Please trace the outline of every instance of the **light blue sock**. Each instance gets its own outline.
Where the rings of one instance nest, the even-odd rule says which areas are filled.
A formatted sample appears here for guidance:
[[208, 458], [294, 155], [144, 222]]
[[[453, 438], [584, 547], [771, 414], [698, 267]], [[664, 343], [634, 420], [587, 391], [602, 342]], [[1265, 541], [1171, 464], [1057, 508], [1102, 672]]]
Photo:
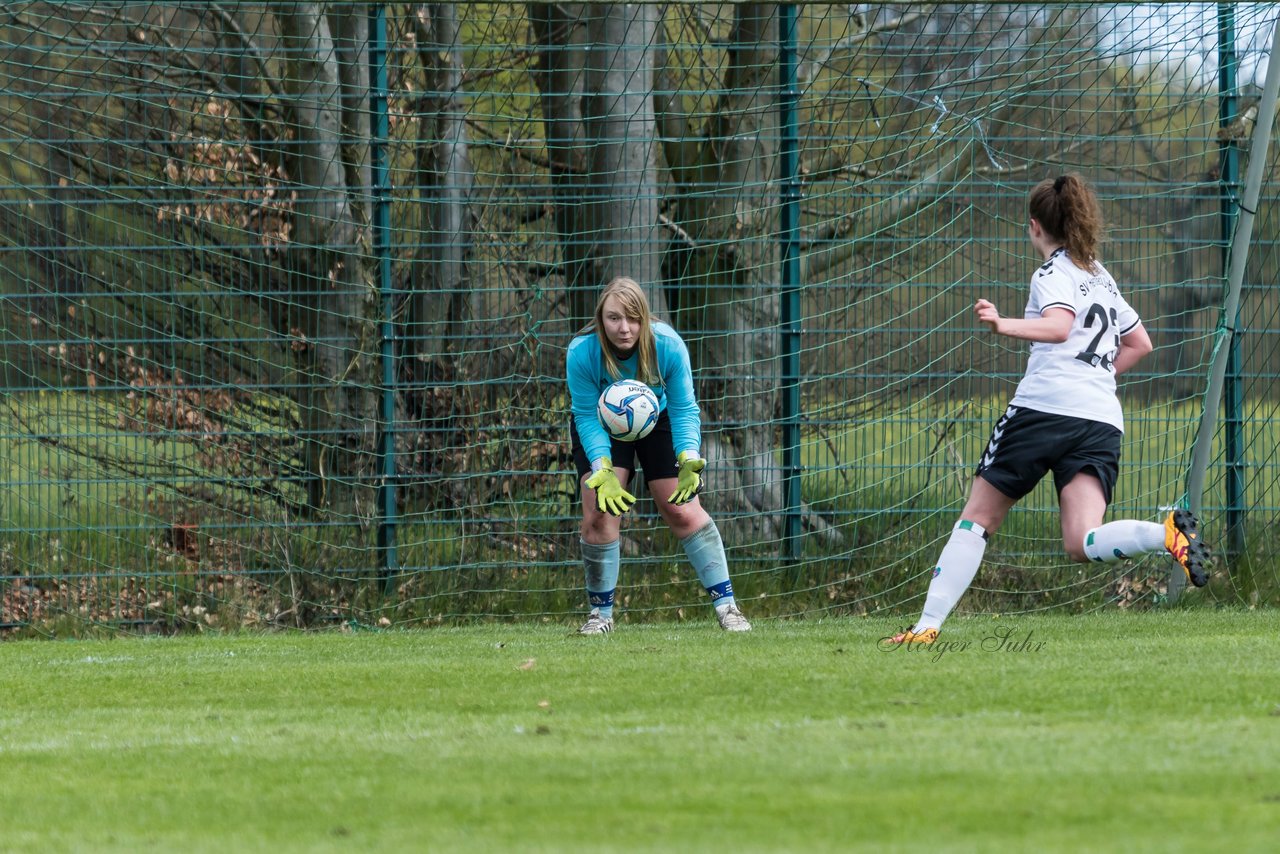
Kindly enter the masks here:
[[727, 559], [720, 533], [713, 520], [696, 532], [680, 541], [701, 582], [711, 598], [713, 606], [720, 607], [735, 603], [734, 594], [727, 567]]
[[612, 617], [615, 591], [619, 574], [620, 556], [620, 541], [616, 540], [609, 544], [597, 545], [581, 541], [582, 558], [584, 563], [589, 604], [592, 609], [598, 609], [601, 617], [607, 619]]

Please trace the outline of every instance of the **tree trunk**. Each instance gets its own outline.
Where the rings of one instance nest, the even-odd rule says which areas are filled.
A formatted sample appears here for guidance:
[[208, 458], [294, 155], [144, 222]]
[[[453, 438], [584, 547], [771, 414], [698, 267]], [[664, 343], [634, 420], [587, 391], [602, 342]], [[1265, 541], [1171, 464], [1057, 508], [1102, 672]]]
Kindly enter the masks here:
[[488, 318], [488, 313], [471, 307], [473, 302], [483, 299], [483, 291], [472, 286], [470, 263], [473, 247], [473, 216], [469, 208], [474, 180], [464, 108], [458, 97], [464, 69], [456, 5], [444, 3], [418, 6], [413, 21], [418, 57], [425, 79], [425, 91], [416, 115], [415, 178], [419, 214], [417, 225], [422, 238], [414, 241], [410, 295], [404, 325], [401, 377], [407, 384], [405, 399], [407, 421], [419, 427], [398, 443], [406, 453], [402, 458], [419, 477], [414, 481], [439, 503], [464, 503], [464, 495], [437, 492], [439, 484], [458, 489], [458, 480], [447, 477], [457, 468], [456, 455], [445, 451], [458, 446], [457, 436], [467, 429], [463, 409], [454, 395], [465, 367], [466, 348], [461, 342], [465, 333], [484, 334], [485, 330], [464, 328], [468, 318]]
[[335, 38], [320, 4], [299, 3], [277, 10], [290, 70], [286, 79], [290, 120], [295, 136], [290, 171], [298, 189], [294, 241], [289, 259], [304, 345], [297, 348], [302, 381], [299, 397], [310, 507], [344, 515], [366, 516], [372, 509], [372, 482], [369, 452], [373, 447], [376, 409], [373, 391], [372, 302], [361, 250], [368, 237], [356, 220], [348, 185], [348, 165], [343, 158], [343, 130], [356, 124], [344, 116], [338, 41], [351, 39], [348, 33]]
[[414, 286], [406, 335], [414, 357], [430, 364], [444, 358], [461, 323], [470, 290], [467, 264], [472, 248], [469, 204], [473, 181], [464, 111], [456, 94], [462, 83], [463, 62], [458, 45], [457, 7], [452, 4], [432, 4], [419, 10], [415, 20], [419, 57], [427, 78], [427, 93], [418, 117], [418, 137], [415, 152], [418, 192], [424, 214], [425, 250], [412, 269]]
[[341, 94], [342, 148], [344, 170], [347, 186], [355, 191], [350, 196], [354, 220], [366, 225], [372, 218], [364, 200], [371, 196], [372, 170], [370, 147], [372, 136], [372, 117], [368, 102], [371, 84], [368, 50], [369, 40], [368, 16], [366, 7], [354, 4], [336, 4], [328, 14], [333, 35]]
[[724, 91], [711, 119], [705, 139], [692, 162], [675, 163], [679, 198], [679, 219], [696, 245], [680, 255], [682, 264], [671, 271], [679, 301], [677, 326], [687, 334], [699, 374], [699, 395], [705, 419], [723, 425], [717, 433], [704, 433], [704, 453], [715, 471], [716, 506], [743, 514], [736, 535], [755, 541], [777, 536], [781, 522], [781, 473], [774, 457], [773, 423], [778, 401], [777, 337], [779, 265], [774, 237], [777, 230], [776, 144], [779, 120], [773, 96], [778, 70], [778, 21], [776, 4], [743, 4], [736, 6]]
[[528, 3], [527, 12], [538, 47], [537, 65], [533, 77], [540, 91], [546, 150], [549, 162], [555, 225], [559, 241], [563, 283], [568, 296], [568, 311], [571, 321], [583, 322], [590, 317], [594, 304], [591, 293], [590, 247], [586, 238], [588, 232], [579, 203], [587, 192], [588, 160], [583, 122], [587, 30], [583, 16], [586, 7], [576, 4]]
[[1220, 239], [1221, 219], [1217, 214], [1221, 204], [1220, 187], [1216, 168], [1207, 175], [1192, 177], [1198, 186], [1188, 197], [1174, 197], [1165, 233], [1170, 249], [1170, 286], [1161, 289], [1160, 309], [1177, 329], [1160, 350], [1160, 370], [1165, 393], [1178, 397], [1190, 395], [1204, 383], [1197, 368], [1205, 357], [1198, 349], [1203, 344], [1194, 337], [1182, 333], [1182, 328], [1200, 328], [1196, 313], [1215, 305], [1222, 288], [1208, 285], [1226, 280], [1225, 257], [1216, 242]]
[[[28, 308], [31, 314], [56, 328], [73, 324], [66, 310], [74, 296], [86, 291], [82, 254], [72, 247], [81, 240], [72, 240], [69, 229], [73, 220], [83, 221], [76, 209], [77, 198], [84, 193], [77, 185], [75, 170], [67, 149], [76, 143], [63, 99], [31, 98], [31, 116], [37, 120], [32, 140], [43, 146], [45, 182], [50, 201], [47, 207], [47, 228], [35, 216], [25, 220], [25, 239], [50, 291], [38, 296], [34, 288]], [[40, 88], [53, 87], [55, 76], [44, 67], [39, 55], [51, 49], [48, 36], [42, 32], [37, 38], [35, 50], [19, 47], [14, 58], [33, 70], [33, 82]]]
[[582, 323], [590, 318], [599, 288], [616, 275], [631, 276], [646, 290], [654, 313], [665, 313], [665, 301], [661, 289], [661, 269], [665, 240], [658, 227], [659, 198], [656, 173], [655, 124], [652, 96], [654, 70], [653, 56], [659, 9], [646, 3], [564, 7], [553, 4], [529, 4], [528, 9], [539, 48], [539, 71], [534, 76], [540, 89], [548, 157], [550, 161], [556, 222], [571, 320]]
[[601, 286], [615, 277], [625, 275], [637, 281], [645, 289], [652, 311], [662, 316], [666, 309], [661, 287], [664, 237], [659, 228], [659, 193], [656, 177], [656, 124], [653, 99], [655, 37], [659, 21], [659, 7], [647, 4], [613, 4], [593, 7], [589, 30], [593, 48], [587, 62], [587, 95], [584, 115], [590, 148], [589, 166], [592, 192], [585, 211], [593, 250], [590, 285]]

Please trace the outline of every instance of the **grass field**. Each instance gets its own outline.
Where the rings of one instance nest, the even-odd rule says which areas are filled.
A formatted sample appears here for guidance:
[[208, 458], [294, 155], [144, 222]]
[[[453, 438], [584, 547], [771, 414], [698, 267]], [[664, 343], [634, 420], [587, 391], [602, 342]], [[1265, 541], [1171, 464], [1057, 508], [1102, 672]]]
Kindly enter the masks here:
[[876, 641], [897, 626], [871, 619], [760, 623], [749, 636], [724, 635], [711, 624], [626, 626], [604, 640], [568, 637], [566, 625], [491, 625], [418, 632], [243, 635], [0, 644], [0, 851], [597, 850], [874, 851], [1033, 850], [1273, 850], [1280, 830], [1280, 638], [1275, 613], [1177, 609], [1160, 613], [956, 619], [947, 626], [948, 649], [882, 651]]

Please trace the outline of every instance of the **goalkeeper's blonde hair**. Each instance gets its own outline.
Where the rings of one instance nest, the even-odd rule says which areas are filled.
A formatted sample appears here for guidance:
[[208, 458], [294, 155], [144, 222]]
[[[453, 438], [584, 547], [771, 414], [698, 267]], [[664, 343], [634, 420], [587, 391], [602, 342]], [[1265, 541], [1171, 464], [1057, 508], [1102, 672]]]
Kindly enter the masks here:
[[637, 364], [636, 379], [650, 386], [660, 386], [662, 382], [661, 373], [657, 362], [656, 345], [652, 327], [652, 318], [646, 295], [638, 283], [629, 277], [616, 277], [607, 284], [601, 292], [596, 304], [593, 319], [584, 332], [594, 331], [600, 343], [606, 369], [613, 380], [621, 379], [621, 370], [613, 348], [604, 331], [603, 314], [605, 301], [612, 296], [616, 297], [627, 318], [639, 323], [639, 332], [637, 336]]

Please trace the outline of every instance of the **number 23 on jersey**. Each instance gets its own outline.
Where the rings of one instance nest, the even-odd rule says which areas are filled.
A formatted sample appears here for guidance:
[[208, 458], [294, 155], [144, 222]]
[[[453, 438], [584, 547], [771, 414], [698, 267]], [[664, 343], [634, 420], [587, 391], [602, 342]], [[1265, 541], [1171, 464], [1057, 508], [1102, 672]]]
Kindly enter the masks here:
[[[1088, 309], [1082, 325], [1084, 329], [1089, 330], [1097, 326], [1097, 331], [1086, 348], [1078, 353], [1075, 358], [1080, 361], [1095, 367], [1100, 367], [1112, 371], [1115, 357], [1120, 347], [1120, 336], [1117, 310], [1113, 307], [1108, 310], [1095, 301]], [[1107, 342], [1111, 346], [1108, 350], [1100, 353], [1098, 349], [1109, 331], [1113, 334]]]

